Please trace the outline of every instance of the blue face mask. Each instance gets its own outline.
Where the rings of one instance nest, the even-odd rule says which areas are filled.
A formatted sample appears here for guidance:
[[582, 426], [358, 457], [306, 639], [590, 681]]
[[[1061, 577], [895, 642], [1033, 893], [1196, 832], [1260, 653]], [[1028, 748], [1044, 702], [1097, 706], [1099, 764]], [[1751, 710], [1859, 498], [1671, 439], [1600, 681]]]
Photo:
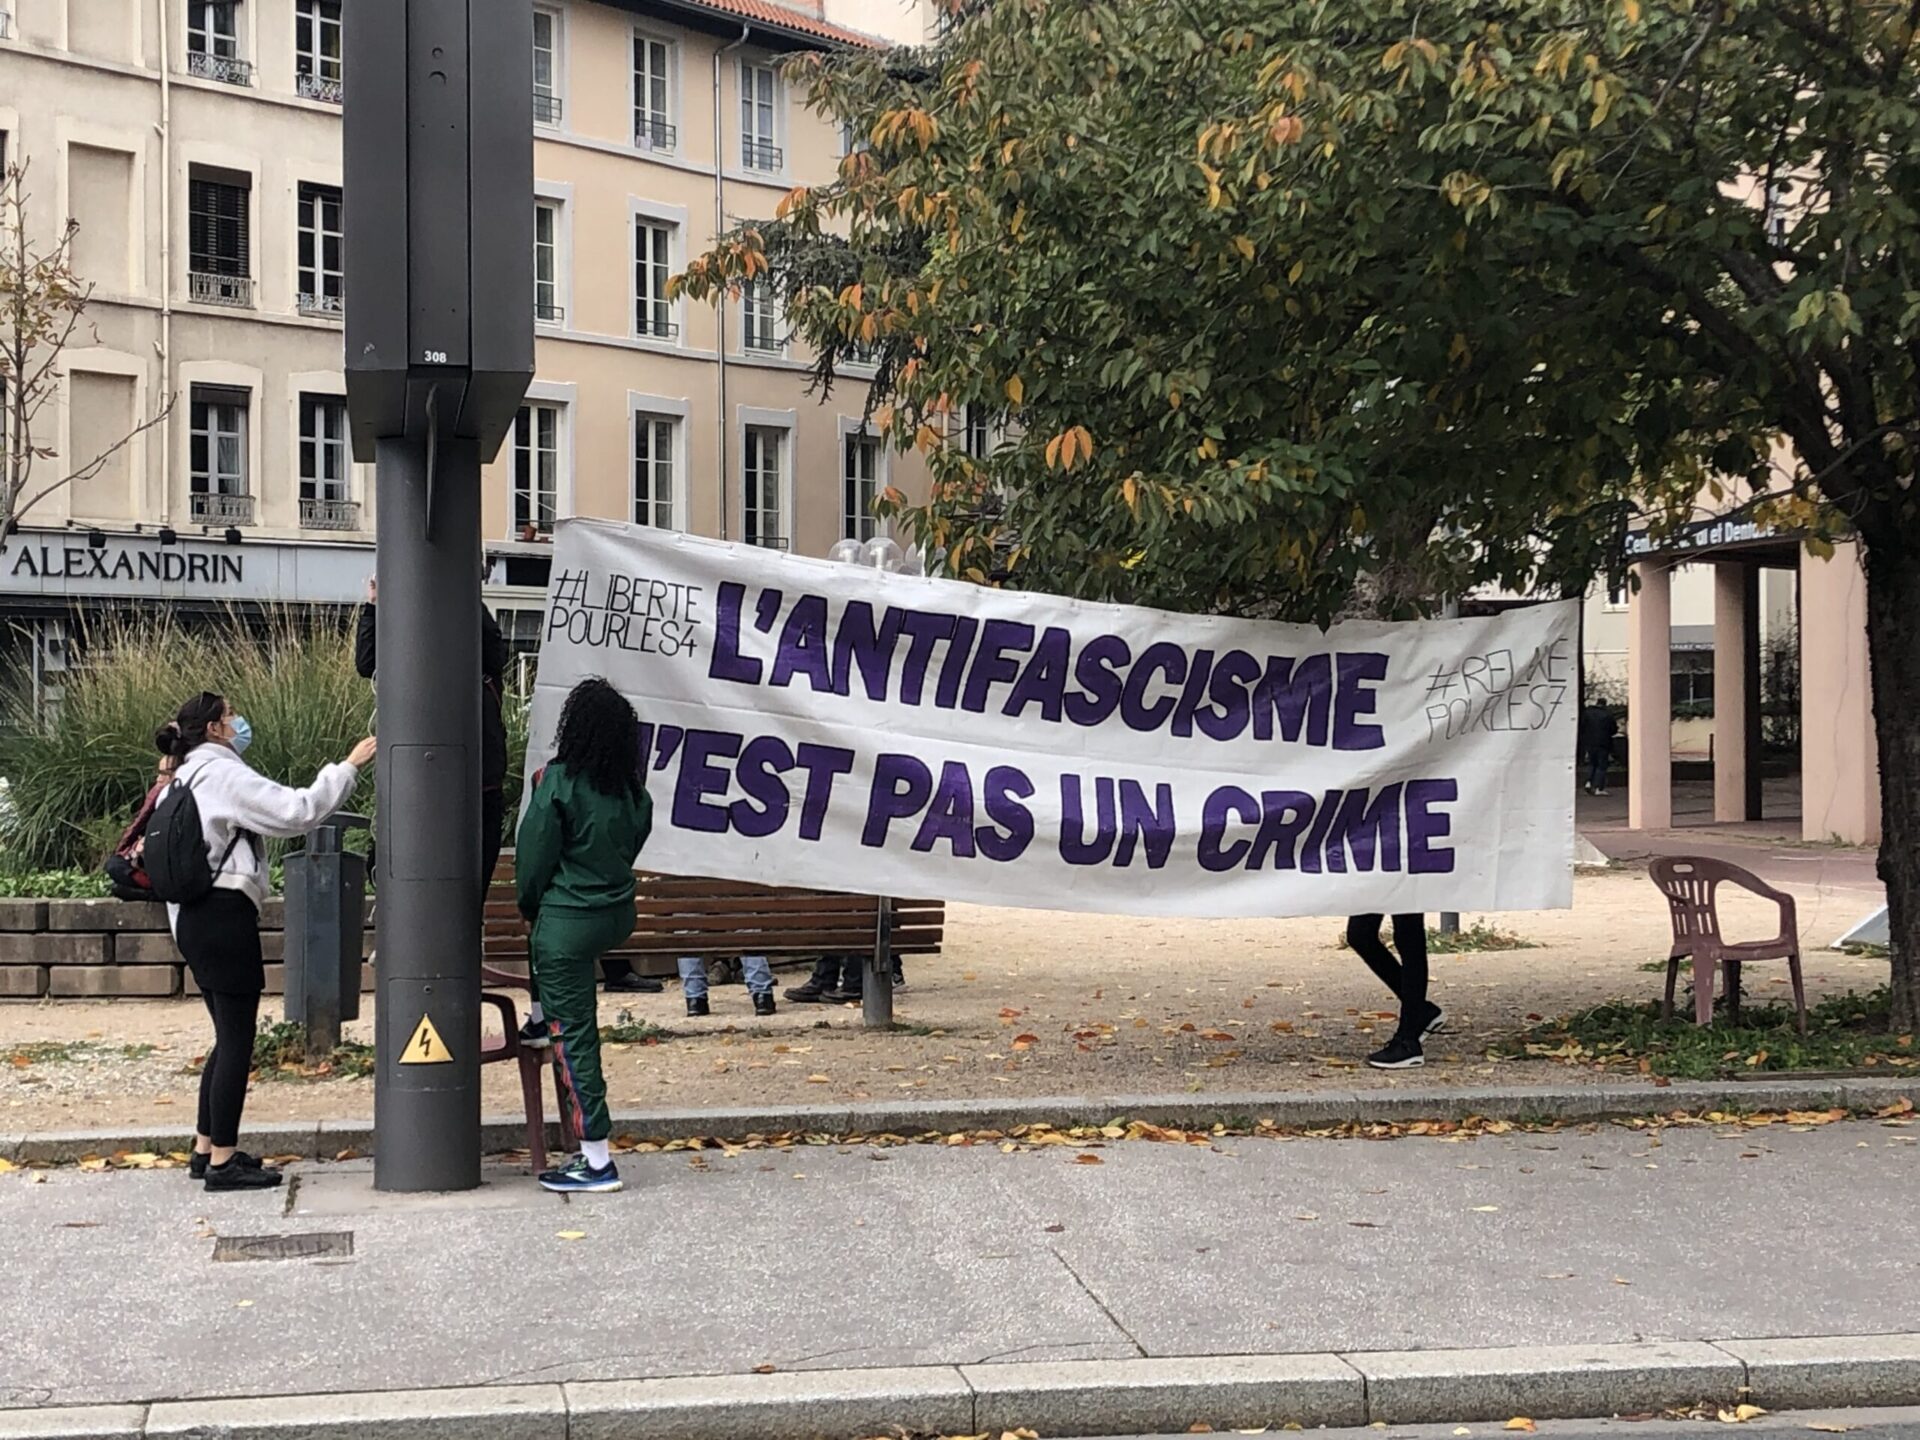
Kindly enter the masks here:
[[243, 755], [249, 747], [253, 738], [252, 726], [244, 716], [234, 715], [229, 723], [233, 733], [229, 743], [236, 755]]

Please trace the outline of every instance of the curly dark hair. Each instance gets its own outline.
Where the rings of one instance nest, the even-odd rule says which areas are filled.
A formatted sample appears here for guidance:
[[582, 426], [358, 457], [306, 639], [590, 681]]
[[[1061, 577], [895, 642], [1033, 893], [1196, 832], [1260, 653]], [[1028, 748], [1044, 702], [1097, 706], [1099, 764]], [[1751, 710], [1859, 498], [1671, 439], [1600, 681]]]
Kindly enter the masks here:
[[640, 721], [631, 704], [604, 678], [590, 678], [579, 683], [569, 694], [559, 720], [555, 760], [609, 798], [627, 795], [637, 798], [645, 790], [640, 768]]

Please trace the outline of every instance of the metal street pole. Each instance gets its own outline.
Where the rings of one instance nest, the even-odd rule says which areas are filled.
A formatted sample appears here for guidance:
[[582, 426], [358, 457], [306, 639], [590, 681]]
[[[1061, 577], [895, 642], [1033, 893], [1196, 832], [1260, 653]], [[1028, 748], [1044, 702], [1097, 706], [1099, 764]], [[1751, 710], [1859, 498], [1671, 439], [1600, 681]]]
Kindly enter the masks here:
[[867, 1028], [889, 1029], [894, 1024], [894, 1001], [892, 972], [893, 900], [883, 896], [877, 900], [875, 941], [872, 952], [863, 957], [863, 1025]]
[[345, 364], [355, 458], [377, 465], [378, 912], [375, 1188], [422, 1192], [471, 1188], [480, 1184], [479, 988], [482, 900], [479, 874], [481, 471], [508, 433], [533, 373], [532, 0], [350, 0], [343, 17], [344, 65], [352, 77], [344, 110], [346, 322]]
[[[1460, 917], [1458, 912], [1440, 912], [1438, 919], [1438, 932], [1444, 935], [1458, 934], [1460, 930]], [[1441, 607], [1441, 618], [1450, 619], [1459, 618], [1459, 606], [1456, 598], [1448, 598]]]
[[377, 467], [381, 513], [378, 551], [379, 795], [377, 954], [376, 1187], [384, 1190], [439, 1191], [472, 1188], [480, 1181], [479, 981], [482, 901], [479, 888], [480, 689], [480, 466], [475, 441], [441, 437], [428, 486], [427, 441], [402, 438], [379, 441]]

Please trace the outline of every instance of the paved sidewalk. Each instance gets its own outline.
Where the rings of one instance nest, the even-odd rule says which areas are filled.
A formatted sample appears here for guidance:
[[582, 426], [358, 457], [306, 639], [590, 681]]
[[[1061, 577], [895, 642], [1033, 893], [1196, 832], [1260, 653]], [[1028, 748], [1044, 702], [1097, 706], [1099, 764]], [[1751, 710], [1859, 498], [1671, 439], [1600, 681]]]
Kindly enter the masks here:
[[[0, 1408], [452, 1386], [523, 1386], [650, 1377], [978, 1366], [1151, 1357], [1336, 1355], [1445, 1348], [1572, 1346], [1920, 1331], [1920, 1257], [1911, 1244], [1918, 1127], [1898, 1121], [1642, 1132], [1622, 1128], [1446, 1141], [1221, 1140], [1215, 1149], [1126, 1141], [1091, 1150], [831, 1146], [623, 1157], [626, 1193], [565, 1202], [504, 1171], [470, 1197], [376, 1197], [367, 1164], [298, 1167], [296, 1185], [281, 1195], [209, 1196], [177, 1172], [91, 1174], [70, 1170], [0, 1175]], [[216, 1237], [350, 1232], [351, 1257], [212, 1264]]]

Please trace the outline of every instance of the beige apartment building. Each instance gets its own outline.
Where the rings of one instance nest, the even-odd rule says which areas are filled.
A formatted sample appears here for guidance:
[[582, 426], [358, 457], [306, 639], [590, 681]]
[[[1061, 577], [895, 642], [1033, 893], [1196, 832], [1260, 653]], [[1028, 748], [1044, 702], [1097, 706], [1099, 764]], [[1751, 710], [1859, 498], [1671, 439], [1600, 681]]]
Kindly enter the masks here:
[[[76, 610], [157, 603], [189, 609], [264, 604], [348, 606], [364, 593], [379, 512], [371, 467], [352, 463], [344, 409], [341, 112], [352, 85], [341, 64], [341, 30], [358, 0], [0, 0], [0, 155], [29, 165], [30, 225], [46, 243], [68, 216], [78, 222], [74, 266], [95, 288], [85, 333], [65, 351], [63, 393], [36, 437], [73, 465], [174, 404], [88, 480], [41, 501], [0, 554], [0, 621], [35, 637], [24, 657], [55, 684]], [[551, 527], [571, 513], [624, 519], [820, 555], [845, 534], [872, 534], [871, 497], [890, 482], [914, 492], [926, 482], [916, 457], [890, 454], [861, 428], [866, 389], [855, 372], [824, 399], [807, 391], [809, 357], [762, 295], [713, 306], [666, 299], [665, 283], [725, 225], [770, 214], [787, 189], [833, 175], [844, 139], [788, 86], [780, 67], [795, 51], [919, 41], [932, 23], [928, 0], [543, 0], [535, 7], [536, 377], [513, 434], [485, 475], [484, 520], [496, 604], [522, 646], [535, 642]]]

